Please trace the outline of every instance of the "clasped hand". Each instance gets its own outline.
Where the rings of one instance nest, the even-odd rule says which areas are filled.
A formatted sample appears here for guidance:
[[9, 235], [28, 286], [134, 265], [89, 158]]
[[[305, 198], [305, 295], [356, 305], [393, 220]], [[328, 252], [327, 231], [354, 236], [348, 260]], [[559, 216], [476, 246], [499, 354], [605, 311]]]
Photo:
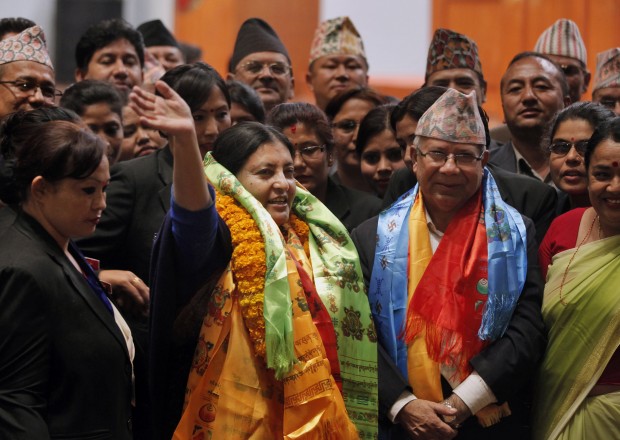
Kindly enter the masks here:
[[[420, 399], [413, 400], [403, 407], [396, 417], [396, 421], [406, 430], [410, 439], [429, 439], [448, 440], [454, 438], [458, 432], [455, 427], [469, 417], [469, 410], [459, 398], [451, 400], [447, 399], [453, 407], [446, 406], [442, 403], [437, 403], [426, 400]], [[450, 420], [449, 424], [443, 420]]]

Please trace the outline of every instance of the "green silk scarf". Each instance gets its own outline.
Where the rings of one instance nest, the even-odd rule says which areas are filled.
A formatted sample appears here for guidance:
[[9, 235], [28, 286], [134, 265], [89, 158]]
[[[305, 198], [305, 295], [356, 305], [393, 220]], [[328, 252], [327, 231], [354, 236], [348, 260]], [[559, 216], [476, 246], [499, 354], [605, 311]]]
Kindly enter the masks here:
[[[310, 257], [316, 289], [330, 315], [337, 338], [338, 355], [343, 383], [343, 396], [349, 416], [356, 426], [362, 439], [372, 439], [377, 438], [378, 414], [377, 339], [365, 290], [358, 254], [345, 227], [316, 197], [298, 184], [292, 208], [293, 212], [309, 226]], [[281, 378], [296, 362], [293, 343], [292, 306], [290, 297], [285, 254], [285, 241], [278, 227], [268, 212], [243, 186], [232, 173], [222, 166], [208, 152], [204, 161], [204, 169], [209, 182], [220, 192], [235, 198], [250, 214], [255, 221], [265, 241], [266, 264], [264, 308], [267, 367], [274, 369], [277, 378]]]

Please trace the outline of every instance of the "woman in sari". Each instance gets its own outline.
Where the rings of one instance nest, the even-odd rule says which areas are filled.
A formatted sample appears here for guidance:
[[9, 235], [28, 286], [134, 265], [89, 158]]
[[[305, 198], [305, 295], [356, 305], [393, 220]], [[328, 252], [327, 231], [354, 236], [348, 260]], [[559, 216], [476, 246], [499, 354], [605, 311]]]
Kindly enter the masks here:
[[579, 223], [572, 227], [577, 229], [574, 247], [555, 255], [549, 267], [543, 305], [543, 317], [549, 332], [549, 345], [537, 380], [533, 427], [535, 439], [603, 439], [620, 437], [620, 354], [618, 348], [620, 341], [620, 298], [617, 287], [617, 277], [620, 267], [620, 119], [616, 117], [598, 127], [589, 140], [584, 159], [588, 180], [588, 191], [592, 207], [585, 210]]
[[215, 438], [237, 439], [290, 438], [327, 439], [376, 438], [377, 425], [376, 338], [370, 315], [357, 254], [343, 225], [310, 193], [295, 185], [293, 161], [294, 147], [281, 132], [258, 123], [244, 122], [220, 134], [203, 165], [189, 111], [182, 99], [162, 82], [156, 84], [162, 98], [137, 89], [132, 94], [133, 107], [147, 124], [167, 133], [174, 155], [172, 204], [154, 247], [151, 312], [152, 365], [158, 372], [150, 376], [154, 400], [166, 400], [166, 411], [154, 415], [162, 438]]

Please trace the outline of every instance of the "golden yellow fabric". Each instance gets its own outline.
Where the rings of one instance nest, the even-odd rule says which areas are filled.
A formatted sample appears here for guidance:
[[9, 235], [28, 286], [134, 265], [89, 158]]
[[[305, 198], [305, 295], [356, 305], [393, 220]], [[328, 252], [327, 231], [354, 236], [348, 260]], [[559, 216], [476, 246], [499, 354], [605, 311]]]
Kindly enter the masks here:
[[[408, 348], [408, 360], [407, 365], [409, 381], [416, 397], [437, 402], [443, 400], [439, 365], [431, 359], [428, 354], [425, 339], [426, 335], [424, 331], [416, 336]], [[413, 205], [408, 226], [410, 231], [409, 260], [408, 305], [433, 255], [422, 197], [421, 191]]]

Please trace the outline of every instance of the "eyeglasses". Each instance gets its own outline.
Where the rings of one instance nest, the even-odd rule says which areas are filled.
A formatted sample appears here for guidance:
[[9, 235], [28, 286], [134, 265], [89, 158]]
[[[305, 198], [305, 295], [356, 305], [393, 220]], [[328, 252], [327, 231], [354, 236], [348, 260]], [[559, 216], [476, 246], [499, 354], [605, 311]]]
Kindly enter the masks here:
[[580, 156], [584, 156], [586, 150], [588, 145], [588, 140], [581, 140], [573, 143], [565, 141], [558, 141], [551, 144], [548, 148], [549, 152], [562, 156], [566, 156], [573, 146], [577, 152]]
[[620, 98], [615, 99], [611, 97], [604, 97], [600, 99], [599, 103], [604, 106], [613, 110], [614, 110], [617, 103], [620, 103]]
[[581, 74], [581, 68], [577, 66], [571, 65], [560, 64], [560, 68], [564, 73], [567, 77], [578, 75], [580, 72]]
[[248, 62], [240, 66], [241, 69], [248, 73], [256, 75], [260, 73], [264, 70], [265, 66], [267, 66], [270, 73], [275, 76], [283, 76], [287, 75], [290, 71], [290, 66], [280, 62], [272, 62], [248, 61]]
[[422, 152], [419, 147], [416, 147], [417, 153], [423, 157], [428, 157], [434, 165], [442, 166], [446, 164], [448, 159], [452, 158], [457, 166], [462, 167], [473, 166], [476, 162], [481, 160], [484, 154], [484, 149], [479, 156], [467, 153], [459, 153], [455, 154], [453, 153], [447, 154], [443, 152], [439, 151], [430, 151], [426, 153]]
[[359, 125], [360, 124], [356, 121], [348, 119], [345, 119], [332, 124], [332, 127], [344, 133], [352, 133]]
[[63, 93], [59, 90], [54, 88], [53, 85], [47, 84], [41, 84], [34, 80], [16, 80], [12, 81], [0, 81], [0, 84], [8, 84], [12, 86], [19, 94], [24, 95], [31, 95], [35, 93], [37, 88], [40, 89], [42, 96], [48, 99], [54, 99], [63, 95]]
[[294, 158], [299, 153], [304, 160], [314, 160], [318, 159], [323, 151], [325, 151], [325, 145], [319, 146], [308, 146], [295, 150]]

